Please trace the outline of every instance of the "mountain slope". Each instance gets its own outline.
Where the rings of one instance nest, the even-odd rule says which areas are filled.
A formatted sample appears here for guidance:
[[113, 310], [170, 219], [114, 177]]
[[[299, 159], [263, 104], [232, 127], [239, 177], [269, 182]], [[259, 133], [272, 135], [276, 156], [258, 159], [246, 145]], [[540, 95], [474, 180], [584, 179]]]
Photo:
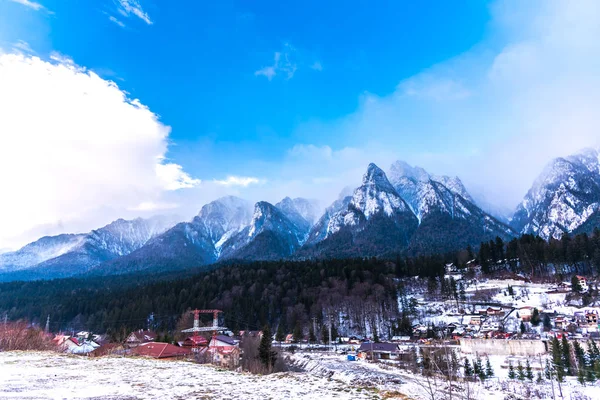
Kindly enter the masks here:
[[71, 235], [61, 235], [43, 238], [15, 252], [1, 255], [3, 263], [8, 259], [13, 265], [5, 265], [2, 272], [10, 272], [21, 271], [23, 277], [30, 279], [67, 277], [84, 273], [98, 264], [126, 255], [146, 244], [150, 239], [160, 234], [173, 225], [172, 218], [168, 217], [158, 216], [147, 219], [138, 218], [130, 221], [120, 219], [87, 234]]
[[[401, 251], [405, 249], [418, 224], [418, 220], [406, 202], [401, 198], [388, 180], [384, 172], [374, 164], [370, 164], [363, 178], [362, 185], [356, 189], [346, 206], [333, 214], [326, 214], [319, 222], [309, 235], [310, 241], [301, 254], [322, 257], [368, 256], [382, 255]], [[338, 200], [337, 204], [333, 204], [330, 209], [344, 205], [344, 200]], [[327, 227], [323, 228], [326, 221]]]
[[250, 224], [225, 242], [222, 249], [221, 259], [270, 260], [284, 258], [290, 256], [298, 249], [305, 239], [308, 227], [304, 226], [299, 226], [277, 207], [267, 202], [258, 202], [255, 206], [253, 218]]
[[598, 150], [587, 149], [577, 154], [563, 158], [557, 158], [550, 162], [542, 172], [517, 208], [510, 224], [519, 232], [536, 234], [545, 239], [553, 238], [558, 239], [565, 233], [573, 232], [581, 226], [595, 213], [600, 209], [600, 155]]
[[98, 265], [89, 271], [92, 275], [115, 275], [141, 271], [147, 271], [158, 272], [181, 269], [205, 265], [215, 262], [217, 258], [217, 252], [210, 237], [210, 232], [200, 217], [196, 216], [191, 222], [180, 223], [162, 234], [149, 241], [146, 245], [127, 255]]
[[[419, 220], [419, 227], [411, 240], [409, 248], [409, 254], [421, 254], [444, 253], [464, 248], [469, 245], [476, 246], [483, 241], [491, 240], [498, 236], [507, 241], [516, 234], [511, 228], [485, 212], [474, 203], [466, 191], [459, 178], [437, 177], [431, 175], [421, 168], [408, 166], [405, 162], [398, 161], [391, 166], [390, 180], [399, 194], [405, 199]], [[451, 185], [451, 189], [445, 185]]]
[[130, 273], [143, 270], [150, 271], [166, 271], [200, 266], [213, 263], [218, 259], [223, 244], [231, 237], [247, 226], [251, 219], [251, 206], [247, 201], [233, 196], [227, 196], [204, 205], [199, 213], [192, 221], [180, 223], [150, 241], [146, 245], [127, 255], [95, 267], [91, 272], [104, 275]]

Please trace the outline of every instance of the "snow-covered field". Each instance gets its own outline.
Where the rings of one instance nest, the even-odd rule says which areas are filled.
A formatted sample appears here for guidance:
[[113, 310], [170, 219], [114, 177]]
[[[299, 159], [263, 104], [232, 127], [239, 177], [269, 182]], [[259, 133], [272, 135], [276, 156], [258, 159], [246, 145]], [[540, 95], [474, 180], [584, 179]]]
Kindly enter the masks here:
[[[363, 361], [349, 362], [343, 356], [318, 353], [300, 353], [293, 356], [294, 364], [303, 368], [307, 372], [281, 373], [263, 376], [228, 371], [184, 361], [168, 361], [118, 357], [90, 358], [46, 352], [0, 352], [0, 399], [109, 399], [113, 400], [146, 399], [391, 399], [436, 399], [441, 400], [449, 398], [450, 390], [446, 380], [439, 378], [433, 382], [430, 390], [428, 383], [422, 376], [382, 364], [374, 364]], [[477, 383], [466, 384], [455, 382], [452, 386], [452, 399], [468, 398], [492, 400], [519, 399], [552, 399], [550, 384], [523, 383], [495, 378], [483, 384]], [[600, 398], [600, 387], [581, 387], [573, 379], [562, 386], [564, 399], [590, 400]]]
[[233, 372], [189, 362], [116, 357], [90, 358], [46, 352], [0, 352], [0, 399], [152, 399], [368, 399], [381, 398], [375, 389], [364, 388], [306, 373], [284, 373], [262, 376]]

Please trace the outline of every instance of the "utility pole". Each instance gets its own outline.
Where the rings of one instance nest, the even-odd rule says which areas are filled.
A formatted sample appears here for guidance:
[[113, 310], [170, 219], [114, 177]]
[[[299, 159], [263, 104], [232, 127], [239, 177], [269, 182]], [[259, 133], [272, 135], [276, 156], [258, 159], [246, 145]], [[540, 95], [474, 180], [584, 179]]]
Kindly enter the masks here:
[[50, 323], [50, 315], [48, 315], [45, 328], [45, 333], [49, 333]]
[[329, 347], [331, 350], [332, 338], [332, 330], [331, 315], [328, 315], [329, 327], [328, 325], [329, 339]]

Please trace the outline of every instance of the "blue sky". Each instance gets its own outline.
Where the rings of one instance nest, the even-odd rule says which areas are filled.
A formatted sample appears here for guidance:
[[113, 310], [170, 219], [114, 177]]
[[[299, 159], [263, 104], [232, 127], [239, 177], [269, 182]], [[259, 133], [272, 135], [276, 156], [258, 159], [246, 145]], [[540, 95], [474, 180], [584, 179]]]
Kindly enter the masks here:
[[[266, 161], [279, 159], [296, 143], [347, 146], [356, 144], [344, 138], [298, 130], [298, 125], [315, 120], [329, 121], [354, 112], [364, 91], [384, 96], [392, 92], [398, 82], [426, 68], [467, 50], [483, 38], [489, 18], [488, 4], [481, 1], [469, 1], [459, 5], [439, 1], [427, 2], [353, 2], [341, 1], [325, 2], [310, 1], [293, 4], [277, 2], [187, 1], [174, 6], [169, 2], [143, 0], [139, 3], [151, 24], [134, 15], [124, 16], [112, 0], [95, 2], [47, 0], [41, 2], [52, 14], [34, 11], [22, 5], [3, 0], [1, 13], [5, 45], [24, 39], [39, 55], [57, 51], [110, 79], [161, 116], [162, 121], [172, 127], [171, 139], [174, 144], [168, 154], [194, 175], [203, 178], [240, 172], [251, 158]], [[295, 69], [292, 77], [281, 71], [271, 79], [254, 73], [273, 64], [275, 51], [287, 57]], [[110, 17], [117, 18], [123, 26], [111, 21]], [[202, 153], [201, 160], [191, 153]]]
[[514, 208], [548, 160], [598, 143], [599, 67], [600, 4], [593, 0], [570, 3], [558, 0], [524, 2], [515, 0], [447, 2], [384, 1], [272, 2], [121, 0], [76, 1], [46, 0], [0, 0], [0, 86], [0, 111], [11, 118], [0, 119], [0, 167], [15, 171], [3, 185], [19, 195], [5, 201], [0, 249], [42, 234], [88, 230], [117, 218], [172, 211], [189, 217], [208, 201], [225, 194], [275, 202], [287, 195], [319, 198], [326, 207], [346, 185], [355, 185], [371, 160], [385, 169], [399, 158], [438, 174], [459, 175], [476, 197], [507, 210]]

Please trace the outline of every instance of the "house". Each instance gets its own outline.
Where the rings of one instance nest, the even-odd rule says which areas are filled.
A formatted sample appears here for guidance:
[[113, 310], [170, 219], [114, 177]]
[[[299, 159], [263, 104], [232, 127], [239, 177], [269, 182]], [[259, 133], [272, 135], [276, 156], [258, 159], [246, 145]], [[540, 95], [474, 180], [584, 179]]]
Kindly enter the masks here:
[[371, 342], [369, 343], [362, 343], [358, 351], [358, 355], [362, 358], [371, 359], [371, 355], [375, 360], [388, 359], [397, 359], [400, 353], [400, 349], [398, 344], [392, 343], [375, 343]]
[[90, 353], [101, 346], [92, 340], [83, 339], [79, 339], [75, 337], [63, 335], [57, 335], [53, 340], [61, 351], [72, 354], [86, 354]]
[[142, 343], [136, 346], [130, 353], [133, 355], [156, 358], [156, 359], [175, 358], [181, 358], [189, 356], [191, 353], [191, 349], [180, 347], [168, 343], [149, 342], [145, 343]]
[[586, 319], [588, 324], [598, 325], [599, 317], [598, 310], [587, 310], [585, 314]]
[[154, 332], [149, 330], [143, 330], [139, 329], [141, 330], [131, 332], [127, 338], [126, 337], [125, 343], [130, 347], [134, 347], [138, 346], [143, 343], [146, 343], [155, 341], [158, 335]]
[[284, 340], [284, 343], [289, 344], [293, 343], [294, 342], [293, 335], [294, 334], [287, 334]]
[[88, 356], [95, 357], [99, 357], [111, 355], [121, 355], [125, 354], [125, 349], [122, 344], [118, 343], [105, 343], [91, 352]]
[[501, 317], [505, 315], [505, 313], [502, 307], [488, 307], [486, 311], [488, 316], [497, 316]]
[[572, 290], [571, 289], [571, 284], [568, 282], [560, 282], [556, 287], [556, 291], [560, 292], [564, 292]]
[[531, 320], [533, 313], [534, 307], [530, 306], [525, 306], [520, 308], [517, 310], [522, 321], [527, 322]]
[[186, 338], [181, 344], [181, 346], [187, 348], [191, 348], [203, 346], [207, 346], [209, 342], [208, 341], [207, 339], [201, 336], [193, 336]]
[[479, 315], [467, 315], [463, 316], [463, 321], [468, 321], [468, 325], [477, 325], [477, 326], [481, 324], [481, 316]]
[[256, 331], [258, 330], [252, 331], [248, 330], [248, 331], [243, 330], [239, 332], [239, 336], [242, 337], [249, 337], [261, 339], [263, 335], [263, 332], [261, 331]]
[[563, 316], [558, 316], [560, 317], [556, 317], [554, 321], [555, 328], [560, 329], [565, 329], [569, 323], [569, 321]]
[[203, 358], [205, 362], [209, 362], [220, 366], [226, 368], [233, 369], [238, 367], [240, 363], [240, 355], [241, 353], [239, 347], [235, 346], [236, 347], [225, 348], [209, 347], [201, 348], [199, 351], [199, 357]]
[[213, 337], [212, 337], [210, 341], [208, 346], [211, 347], [234, 347], [238, 345], [238, 342], [234, 339], [228, 336], [222, 335], [218, 335]]
[[588, 287], [587, 280], [584, 276], [577, 275], [576, 278], [577, 279], [582, 292], [586, 292], [588, 291]]
[[484, 332], [498, 331], [500, 328], [499, 323], [494, 321], [485, 321], [481, 326], [481, 331]]

